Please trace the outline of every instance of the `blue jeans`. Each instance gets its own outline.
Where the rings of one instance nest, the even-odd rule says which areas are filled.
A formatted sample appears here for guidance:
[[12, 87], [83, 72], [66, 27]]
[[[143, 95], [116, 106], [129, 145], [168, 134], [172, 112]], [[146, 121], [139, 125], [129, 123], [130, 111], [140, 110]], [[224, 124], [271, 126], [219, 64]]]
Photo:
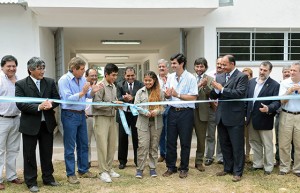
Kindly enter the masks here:
[[61, 110], [61, 120], [63, 125], [64, 135], [63, 133], [64, 147], [64, 156], [67, 176], [75, 176], [75, 158], [74, 151], [76, 145], [77, 158], [77, 162], [78, 172], [83, 173], [88, 172], [88, 142], [87, 129], [85, 113], [84, 112], [80, 113], [65, 110]]
[[166, 106], [165, 110], [163, 114], [163, 126], [160, 138], [159, 144], [160, 152], [160, 156], [164, 158], [166, 158], [166, 144], [167, 138], [166, 140], [167, 134], [166, 135], [167, 129], [167, 120], [168, 112], [170, 108], [170, 106]]

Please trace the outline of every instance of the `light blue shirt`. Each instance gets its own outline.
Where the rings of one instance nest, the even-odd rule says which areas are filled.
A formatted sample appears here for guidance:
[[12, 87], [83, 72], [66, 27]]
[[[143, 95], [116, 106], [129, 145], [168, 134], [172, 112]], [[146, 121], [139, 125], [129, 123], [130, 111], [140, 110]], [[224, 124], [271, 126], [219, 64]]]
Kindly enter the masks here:
[[[86, 98], [92, 98], [90, 94], [91, 93], [91, 89], [89, 90], [87, 94], [79, 98], [79, 93], [81, 92], [86, 81], [85, 77], [78, 78], [79, 82], [78, 84], [76, 81], [76, 77], [69, 71], [61, 77], [58, 82], [59, 92], [61, 100], [70, 101], [86, 102]], [[61, 104], [61, 108], [64, 109], [79, 110], [77, 111], [85, 110], [86, 106], [87, 105], [75, 104], [63, 104], [65, 103]]]
[[[178, 78], [175, 72], [169, 75], [167, 81], [166, 86], [167, 88], [171, 88], [173, 87], [178, 94], [183, 95], [192, 95], [197, 96], [198, 94], [198, 89], [197, 82], [195, 76], [194, 76], [186, 70], [184, 70], [180, 77], [180, 78], [178, 83], [177, 78]], [[184, 104], [173, 104], [170, 106], [181, 108], [187, 108], [187, 107], [191, 108], [195, 108], [195, 104], [193, 103], [188, 103]], [[179, 98], [171, 96], [170, 100], [173, 101], [181, 101]]]

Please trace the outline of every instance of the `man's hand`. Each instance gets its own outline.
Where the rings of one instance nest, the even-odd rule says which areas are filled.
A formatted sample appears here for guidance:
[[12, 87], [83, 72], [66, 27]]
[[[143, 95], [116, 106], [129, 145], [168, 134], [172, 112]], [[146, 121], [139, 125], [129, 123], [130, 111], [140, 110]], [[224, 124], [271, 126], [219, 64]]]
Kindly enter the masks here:
[[102, 83], [96, 84], [96, 80], [91, 86], [93, 94], [94, 93], [95, 93], [99, 91], [99, 90], [104, 88], [104, 84]]
[[260, 111], [266, 113], [270, 112], [269, 111], [269, 110], [268, 106], [262, 103], [261, 102], [262, 108], [259, 108]]
[[198, 85], [198, 89], [199, 88], [207, 86], [208, 78], [206, 77], [204, 78], [202, 78]]
[[172, 89], [170, 88], [166, 88], [166, 90], [164, 92], [165, 98], [170, 98], [172, 95]]
[[211, 86], [216, 89], [220, 91], [222, 90], [223, 86], [219, 83], [213, 80], [211, 83]]
[[123, 98], [125, 102], [129, 102], [133, 100], [133, 96], [127, 93], [124, 95], [123, 94]]
[[45, 100], [47, 101], [43, 101], [38, 107], [40, 110], [45, 111], [43, 110], [48, 110], [52, 108], [52, 102], [54, 101]]

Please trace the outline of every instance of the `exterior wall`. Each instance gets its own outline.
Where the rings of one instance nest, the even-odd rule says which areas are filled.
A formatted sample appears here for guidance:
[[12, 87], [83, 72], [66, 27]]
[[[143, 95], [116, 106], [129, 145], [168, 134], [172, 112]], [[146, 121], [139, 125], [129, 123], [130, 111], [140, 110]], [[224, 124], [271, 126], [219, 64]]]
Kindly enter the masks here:
[[40, 57], [45, 61], [46, 65], [46, 69], [45, 76], [48, 77], [55, 78], [55, 62], [54, 37], [53, 33], [47, 28], [40, 28], [39, 32], [40, 46]]
[[204, 42], [203, 29], [201, 28], [197, 28], [199, 29], [194, 29], [190, 30], [187, 34], [187, 70], [192, 73], [194, 72], [194, 62], [197, 58], [205, 56], [204, 55], [204, 47], [203, 49]]
[[15, 56], [18, 60], [18, 65], [17, 74], [20, 80], [28, 75], [27, 70], [27, 61], [33, 56], [40, 56], [39, 41], [39, 30], [36, 21], [35, 16], [29, 9], [25, 10], [24, 8], [19, 5], [1, 5], [0, 8], [1, 18], [0, 16], [1, 35], [1, 39], [0, 48], [1, 58], [5, 55], [11, 54]]

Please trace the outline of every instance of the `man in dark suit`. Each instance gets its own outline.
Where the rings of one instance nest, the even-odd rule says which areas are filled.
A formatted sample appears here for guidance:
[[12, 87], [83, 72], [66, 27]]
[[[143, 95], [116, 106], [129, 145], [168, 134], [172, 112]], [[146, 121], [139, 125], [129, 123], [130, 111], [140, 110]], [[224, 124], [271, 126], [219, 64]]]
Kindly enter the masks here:
[[[276, 115], [276, 111], [280, 106], [279, 100], [267, 100], [263, 101], [246, 101], [247, 118], [246, 124], [248, 128], [249, 134], [249, 139], [250, 145], [253, 151], [253, 163], [252, 170], [265, 169], [264, 175], [270, 175], [272, 171], [274, 166], [273, 162], [274, 158], [273, 145], [273, 134], [274, 116]], [[252, 98], [272, 96], [278, 96], [279, 90], [279, 83], [269, 77], [272, 70], [272, 65], [269, 61], [265, 61], [261, 63], [259, 70], [259, 77], [253, 79], [249, 81], [249, 85], [248, 89], [247, 98]]]
[[242, 101], [222, 101], [225, 100], [240, 99], [245, 97], [246, 95], [248, 83], [248, 79], [247, 75], [239, 71], [236, 67], [235, 58], [231, 55], [227, 55], [222, 58], [222, 66], [224, 73], [216, 76], [216, 81], [212, 81], [212, 85], [214, 88], [210, 94], [210, 98], [215, 99], [219, 99], [219, 101], [216, 113], [216, 122], [218, 125], [218, 131], [220, 142], [222, 152], [224, 160], [224, 170], [217, 173], [217, 176], [224, 176], [232, 172], [233, 176], [232, 181], [236, 182], [241, 180], [241, 177], [243, 173], [244, 165], [244, 121], [245, 117], [244, 102]]
[[[137, 91], [141, 88], [143, 87], [143, 83], [139, 81], [135, 80], [136, 76], [135, 71], [133, 67], [127, 67], [125, 70], [124, 74], [124, 78], [125, 80], [118, 83], [117, 86], [117, 97], [119, 101], [122, 101], [126, 103], [134, 103], [134, 99]], [[127, 163], [128, 149], [128, 135], [126, 134], [122, 124], [121, 121], [119, 114], [117, 110], [117, 121], [119, 124], [119, 142], [118, 151], [119, 169], [123, 169], [125, 168]], [[133, 116], [128, 107], [124, 111], [128, 125], [131, 129], [132, 136], [132, 141], [134, 153], [134, 162], [136, 166], [137, 164], [137, 159], [138, 137], [137, 130], [136, 126], [137, 116]]]
[[[43, 183], [50, 186], [57, 186], [60, 184], [55, 181], [53, 175], [54, 170], [52, 162], [53, 144], [53, 131], [57, 124], [56, 123], [54, 108], [59, 104], [46, 100], [41, 103], [27, 103], [17, 102], [16, 105], [20, 109], [21, 113], [20, 126], [19, 131], [22, 133], [23, 143], [24, 171], [24, 178], [27, 186], [31, 192], [38, 192], [37, 179], [36, 147], [38, 140], [39, 142], [39, 149]], [[33, 57], [28, 61], [27, 66], [29, 76], [16, 82], [15, 96], [20, 97], [31, 97], [40, 98], [59, 99], [59, 95], [54, 80], [49, 78], [44, 77], [45, 69], [45, 62], [37, 57]]]

